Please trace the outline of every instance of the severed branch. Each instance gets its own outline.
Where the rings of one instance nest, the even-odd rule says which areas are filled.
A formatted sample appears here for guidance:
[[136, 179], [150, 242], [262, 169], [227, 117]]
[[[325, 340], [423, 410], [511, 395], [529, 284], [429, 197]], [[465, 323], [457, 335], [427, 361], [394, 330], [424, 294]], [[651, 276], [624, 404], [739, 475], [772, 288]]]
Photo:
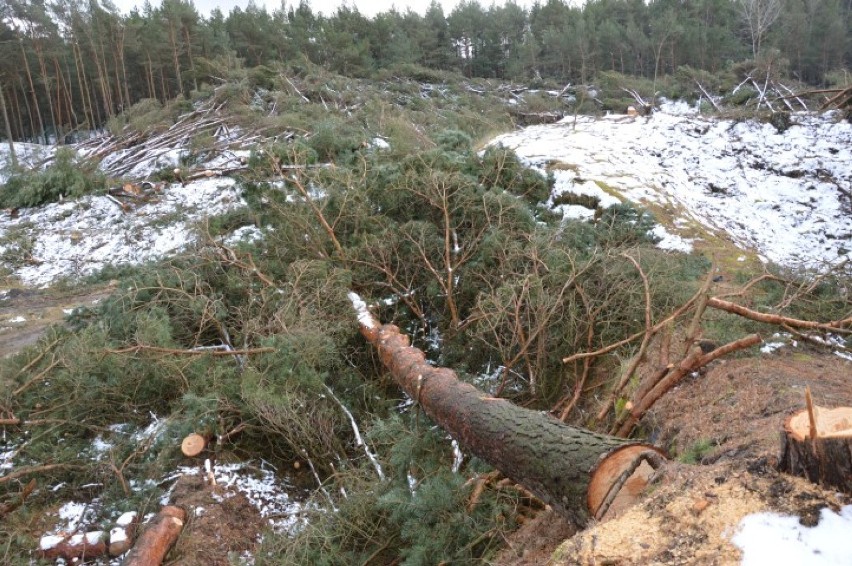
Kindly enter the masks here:
[[236, 356], [269, 353], [276, 351], [271, 347], [267, 347], [244, 349], [240, 350], [232, 349], [211, 349], [206, 347], [202, 347], [186, 350], [168, 348], [144, 345], [136, 345], [125, 348], [117, 349], [105, 349], [106, 352], [112, 354], [118, 354], [137, 353], [141, 351], [150, 351], [158, 353], [177, 355], [189, 355]]
[[0, 505], [0, 518], [2, 518], [24, 504], [29, 495], [34, 491], [37, 484], [37, 480], [32, 479], [16, 497], [13, 501]]
[[721, 113], [721, 109], [713, 99], [712, 97], [699, 82], [696, 78], [694, 81], [700, 90], [708, 100], [713, 107], [717, 113]]
[[693, 347], [678, 364], [668, 368], [650, 390], [640, 398], [635, 398], [633, 408], [625, 413], [615, 424], [613, 428], [617, 436], [625, 437], [629, 435], [638, 422], [653, 405], [659, 399], [681, 381], [684, 376], [697, 370], [724, 355], [756, 345], [762, 341], [761, 337], [755, 333], [715, 349], [705, 355], [699, 346]]
[[[622, 340], [595, 351], [579, 353], [563, 358], [562, 363], [568, 363], [574, 361], [591, 357], [597, 357], [609, 353], [642, 337], [649, 331], [645, 329], [630, 336]], [[652, 332], [656, 332], [663, 327], [678, 318], [691, 308], [704, 292], [704, 288], [698, 292], [685, 303], [670, 315], [652, 327]]]
[[597, 420], [603, 420], [610, 409], [614, 404], [618, 396], [630, 380], [642, 362], [646, 354], [647, 348], [652, 338], [656, 332], [652, 324], [651, 313], [651, 306], [650, 285], [647, 277], [637, 260], [626, 254], [621, 254], [632, 262], [642, 278], [645, 302], [645, 322], [646, 330], [641, 343], [639, 350], [633, 360], [623, 373], [619, 382], [613, 390], [608, 399], [597, 415]]
[[68, 464], [46, 464], [48, 465], [30, 466], [32, 467], [21, 468], [4, 476], [0, 477], [0, 484], [6, 483], [18, 478], [33, 474], [46, 472], [57, 469], [81, 469], [83, 466]]
[[59, 343], [60, 339], [61, 338], [57, 338], [48, 345], [34, 358], [28, 363], [18, 372], [17, 377], [19, 377], [25, 373], [38, 363], [55, 345]]
[[25, 383], [13, 391], [12, 395], [16, 397], [35, 383], [39, 381], [45, 377], [50, 371], [60, 363], [60, 361], [54, 358], [50, 365], [36, 375]]
[[186, 519], [186, 513], [182, 508], [165, 505], [138, 539], [136, 544], [124, 561], [122, 566], [152, 566], [161, 564], [169, 551], [176, 541], [182, 530]]
[[708, 300], [708, 306], [734, 314], [759, 322], [796, 328], [816, 329], [828, 331], [850, 333], [852, 331], [846, 327], [852, 326], [852, 317], [848, 317], [843, 319], [824, 323], [813, 321], [801, 320], [774, 314], [758, 312], [738, 304], [720, 299], [716, 297], [713, 297]]

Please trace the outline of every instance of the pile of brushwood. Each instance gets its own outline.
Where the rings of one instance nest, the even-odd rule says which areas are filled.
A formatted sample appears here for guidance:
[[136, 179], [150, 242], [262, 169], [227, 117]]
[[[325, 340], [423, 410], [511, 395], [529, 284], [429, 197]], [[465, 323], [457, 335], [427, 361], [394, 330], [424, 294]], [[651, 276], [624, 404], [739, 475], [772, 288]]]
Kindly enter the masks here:
[[[382, 149], [367, 143], [338, 148], [331, 129], [317, 128], [312, 146], [298, 137], [270, 141], [256, 148], [240, 180], [249, 208], [208, 222], [198, 247], [161, 264], [101, 274], [120, 281], [118, 292], [100, 305], [75, 311], [64, 327], [54, 328], [36, 345], [0, 365], [0, 453], [11, 466], [0, 480], [0, 531], [8, 538], [0, 560], [25, 565], [36, 547], [43, 515], [67, 499], [89, 498], [104, 524], [124, 510], [153, 511], [168, 485], [161, 481], [182, 462], [179, 440], [192, 431], [219, 439], [214, 448], [219, 462], [263, 459], [281, 470], [314, 470], [289, 479], [317, 503], [296, 533], [267, 533], [255, 554], [255, 564], [472, 563], [492, 555], [533, 505], [525, 491], [494, 487], [484, 490], [475, 480], [490, 469], [475, 457], [459, 460], [448, 437], [395, 388], [359, 334], [347, 293], [357, 290], [382, 321], [395, 321], [437, 365], [447, 366], [488, 393], [577, 422], [587, 422], [590, 392], [609, 389], [638, 344], [631, 342], [586, 362], [563, 364], [575, 352], [592, 351], [642, 333], [648, 319], [661, 320], [694, 295], [709, 268], [708, 259], [658, 250], [650, 233], [654, 219], [629, 204], [606, 209], [595, 222], [561, 220], [542, 204], [550, 194], [551, 180], [523, 167], [513, 153], [496, 147], [477, 153], [468, 134], [457, 130], [433, 132], [396, 117], [389, 126], [410, 132], [409, 143]], [[830, 279], [806, 289], [824, 315], [847, 306]], [[705, 326], [706, 338], [727, 340], [732, 332], [750, 330], [748, 320], [731, 324], [723, 312]], [[259, 228], [265, 236], [257, 242], [226, 246], [220, 237], [246, 224]], [[757, 300], [771, 304], [786, 287], [771, 277], [755, 285]], [[16, 505], [31, 479], [37, 483], [22, 506]], [[315, 151], [328, 167], [297, 167], [315, 161]], [[369, 447], [360, 446], [349, 412]]]

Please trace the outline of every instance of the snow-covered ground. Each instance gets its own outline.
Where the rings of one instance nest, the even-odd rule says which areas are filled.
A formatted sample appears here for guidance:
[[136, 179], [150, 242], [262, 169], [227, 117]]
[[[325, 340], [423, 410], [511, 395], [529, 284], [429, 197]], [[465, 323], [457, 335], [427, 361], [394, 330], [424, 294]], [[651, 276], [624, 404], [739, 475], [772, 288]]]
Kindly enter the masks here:
[[736, 533], [730, 540], [743, 551], [742, 566], [847, 566], [852, 564], [852, 546], [847, 538], [852, 531], [852, 505], [841, 508], [839, 514], [827, 509], [822, 509], [819, 523], [813, 527], [806, 527], [801, 524], [798, 517], [781, 515], [774, 513], [758, 513], [746, 516], [741, 520]]
[[[15, 142], [14, 146], [17, 159], [20, 166], [29, 167], [33, 167], [44, 160], [53, 156], [55, 152], [55, 147], [29, 143]], [[0, 142], [0, 185], [5, 184], [10, 174], [6, 167], [6, 165], [11, 163], [8, 143], [4, 140]]]
[[[648, 117], [607, 116], [603, 118], [569, 117], [555, 124], [530, 127], [498, 137], [492, 142], [513, 149], [529, 165], [540, 170], [552, 169], [556, 181], [554, 196], [567, 192], [596, 196], [604, 207], [619, 202], [613, 191], [632, 201], [658, 204], [675, 220], [670, 232], [695, 236], [696, 223], [714, 235], [731, 238], [739, 247], [757, 252], [762, 259], [788, 266], [818, 267], [837, 262], [852, 246], [852, 125], [833, 114], [793, 114], [793, 126], [781, 134], [767, 122], [721, 120], [685, 113], [681, 106], [669, 105]], [[590, 216], [593, 212], [578, 206], [562, 206], [566, 216]], [[673, 237], [664, 246], [686, 250], [686, 242]]]
[[137, 264], [162, 258], [183, 248], [195, 238], [194, 226], [203, 219], [245, 206], [233, 179], [213, 177], [192, 182], [184, 186], [173, 184], [152, 200], [124, 212], [116, 202], [104, 196], [89, 196], [81, 199], [21, 210], [15, 219], [6, 214], [0, 215], [0, 256], [18, 251], [22, 246], [31, 247], [30, 257], [8, 266], [24, 285], [36, 286], [47, 285], [63, 277], [76, 277], [92, 273], [109, 265]]

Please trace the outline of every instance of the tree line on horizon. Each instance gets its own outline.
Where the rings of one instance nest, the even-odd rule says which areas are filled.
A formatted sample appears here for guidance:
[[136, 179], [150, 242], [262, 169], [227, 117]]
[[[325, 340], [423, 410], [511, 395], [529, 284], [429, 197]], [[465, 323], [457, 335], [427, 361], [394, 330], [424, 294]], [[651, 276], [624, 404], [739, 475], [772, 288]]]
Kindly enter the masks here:
[[476, 0], [462, 2], [448, 14], [433, 0], [424, 14], [391, 10], [369, 18], [346, 4], [329, 17], [314, 11], [308, 2], [286, 5], [271, 12], [254, 4], [225, 13], [216, 8], [205, 18], [189, 0], [164, 0], [157, 7], [149, 2], [124, 16], [109, 0], [5, 0], [0, 10], [0, 99], [8, 109], [9, 132], [14, 139], [36, 141], [61, 140], [71, 132], [104, 126], [109, 119], [143, 99], [169, 100], [231, 75], [234, 70], [287, 64], [295, 74], [314, 64], [340, 75], [369, 78], [379, 71], [417, 68], [534, 84], [590, 83], [598, 73], [612, 71], [629, 76], [656, 78], [686, 66], [715, 74], [747, 59], [804, 84], [820, 86], [852, 65], [852, 3], [848, 0], [628, 0], [589, 0], [580, 7], [558, 0], [546, 0], [526, 9], [511, 1], [486, 7]]

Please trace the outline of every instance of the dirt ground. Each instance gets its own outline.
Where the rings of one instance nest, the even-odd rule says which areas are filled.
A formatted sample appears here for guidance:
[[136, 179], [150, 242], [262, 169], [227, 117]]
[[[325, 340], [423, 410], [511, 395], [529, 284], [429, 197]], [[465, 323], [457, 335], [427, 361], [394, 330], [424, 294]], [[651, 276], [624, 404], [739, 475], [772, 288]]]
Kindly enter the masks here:
[[202, 475], [184, 475], [178, 481], [172, 493], [172, 503], [188, 511], [188, 520], [174, 551], [180, 558], [168, 563], [172, 566], [228, 566], [239, 563], [239, 557], [253, 553], [265, 524], [258, 511], [240, 491], [226, 489], [220, 486], [208, 486]]
[[595, 524], [567, 539], [560, 538], [571, 529], [566, 524], [561, 531], [553, 527], [561, 522], [548, 511], [516, 532], [493, 564], [511, 566], [536, 565], [719, 565], [740, 564], [741, 553], [729, 540], [743, 516], [760, 511], [772, 511], [800, 517], [802, 525], [815, 526], [822, 508], [837, 509], [852, 499], [776, 471], [780, 448], [780, 431], [787, 416], [804, 407], [804, 390], [810, 386], [816, 404], [826, 406], [852, 405], [852, 363], [829, 352], [786, 347], [771, 354], [752, 358], [717, 361], [701, 374], [688, 379], [658, 402], [641, 424], [653, 442], [668, 449], [672, 455], [690, 455], [695, 464], [674, 463], [663, 479], [642, 502], [618, 517]]
[[49, 326], [60, 323], [69, 312], [77, 307], [90, 306], [108, 297], [115, 289], [114, 283], [91, 287], [83, 290], [63, 291], [52, 289], [0, 288], [0, 358], [8, 356], [36, 342]]

